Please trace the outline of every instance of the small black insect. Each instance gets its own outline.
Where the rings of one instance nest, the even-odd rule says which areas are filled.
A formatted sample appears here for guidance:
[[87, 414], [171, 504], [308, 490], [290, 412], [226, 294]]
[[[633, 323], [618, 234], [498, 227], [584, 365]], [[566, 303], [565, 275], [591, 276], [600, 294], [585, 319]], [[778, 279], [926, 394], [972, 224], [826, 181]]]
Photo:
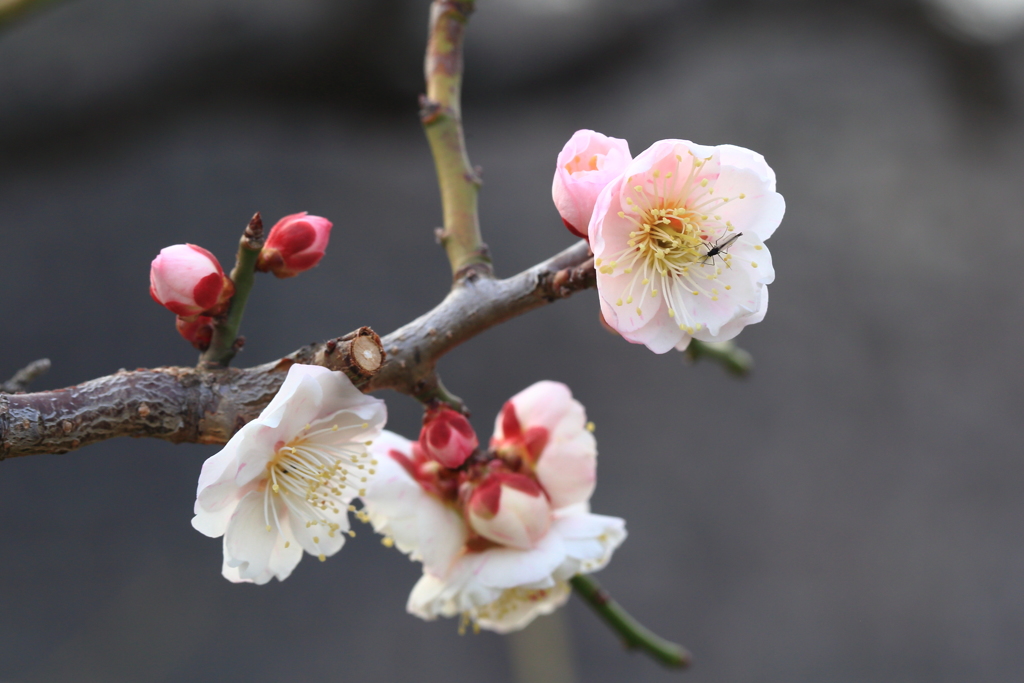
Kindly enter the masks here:
[[[724, 236], [715, 241], [711, 246], [709, 246], [701, 261], [701, 265], [704, 265], [710, 258], [714, 266], [714, 257], [724, 253], [729, 246], [744, 233], [740, 232], [726, 238]], [[726, 241], [722, 242], [723, 238]]]

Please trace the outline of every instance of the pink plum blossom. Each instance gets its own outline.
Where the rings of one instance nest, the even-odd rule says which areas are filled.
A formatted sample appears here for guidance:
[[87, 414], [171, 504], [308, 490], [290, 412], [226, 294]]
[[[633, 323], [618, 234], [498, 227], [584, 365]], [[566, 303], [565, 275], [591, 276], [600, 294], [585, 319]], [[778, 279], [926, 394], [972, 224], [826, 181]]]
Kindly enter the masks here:
[[464, 415], [445, 406], [427, 411], [419, 439], [419, 443], [425, 454], [448, 468], [458, 468], [475, 451], [479, 444], [477, 435]]
[[629, 342], [643, 344], [656, 353], [686, 348], [691, 338], [709, 342], [732, 339], [746, 326], [763, 320], [768, 304], [767, 286], [775, 278], [770, 254], [764, 244], [778, 226], [785, 211], [785, 201], [776, 190], [775, 174], [759, 153], [732, 145], [704, 146], [683, 140], [661, 140], [635, 158], [619, 176], [602, 190], [589, 226], [590, 243], [594, 253], [603, 319]]
[[631, 159], [628, 144], [625, 140], [609, 137], [591, 130], [584, 129], [576, 132], [565, 145], [557, 158], [552, 190], [552, 197], [566, 227], [574, 234], [585, 239], [597, 197], [605, 186], [622, 172]]
[[272, 272], [276, 277], [283, 278], [291, 277], [317, 266], [324, 255], [329, 240], [332, 223], [325, 218], [301, 212], [284, 217], [274, 225], [270, 231], [258, 259], [257, 270], [264, 272]]
[[223, 575], [231, 581], [264, 584], [274, 577], [284, 581], [299, 562], [304, 550], [322, 560], [340, 550], [349, 531], [348, 506], [374, 476], [376, 463], [366, 446], [379, 435], [387, 417], [383, 401], [362, 394], [343, 373], [316, 366], [294, 364], [276, 396], [257, 418], [242, 427], [219, 452], [204, 462], [198, 486], [193, 527], [209, 537], [223, 536]]
[[180, 244], [164, 248], [151, 264], [150, 279], [150, 294], [155, 301], [180, 316], [195, 316], [201, 314], [217, 314], [226, 306], [234, 292], [233, 283], [225, 275], [221, 266], [215, 256], [207, 250], [193, 244]]
[[603, 569], [626, 534], [623, 519], [589, 513], [589, 499], [595, 485], [596, 445], [583, 409], [564, 384], [544, 380], [513, 396], [500, 413], [489, 453], [476, 455], [458, 470], [445, 469], [423, 455], [421, 445], [385, 431], [370, 450], [379, 462], [377, 477], [367, 485], [362, 513], [389, 542], [423, 564], [423, 575], [409, 596], [408, 611], [424, 619], [459, 615], [479, 627], [499, 632], [519, 630], [539, 615], [550, 613], [568, 599], [570, 577]]

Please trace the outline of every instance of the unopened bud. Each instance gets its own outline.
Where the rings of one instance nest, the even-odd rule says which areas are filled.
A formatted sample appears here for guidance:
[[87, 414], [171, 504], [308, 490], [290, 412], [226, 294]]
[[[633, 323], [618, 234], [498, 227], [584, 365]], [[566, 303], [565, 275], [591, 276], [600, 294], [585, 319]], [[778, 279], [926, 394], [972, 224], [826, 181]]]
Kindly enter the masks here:
[[178, 316], [176, 323], [177, 330], [182, 337], [188, 341], [198, 350], [203, 351], [208, 349], [212, 338], [213, 328], [213, 318], [206, 316], [202, 316], [186, 317]]
[[625, 140], [608, 137], [591, 130], [578, 130], [559, 153], [552, 188], [552, 196], [563, 222], [570, 231], [579, 237], [588, 238], [588, 228], [598, 196], [605, 186], [622, 172], [631, 160], [628, 144]]
[[223, 311], [234, 292], [234, 285], [225, 275], [215, 256], [203, 248], [190, 244], [180, 244], [164, 248], [151, 264], [150, 278], [151, 282], [150, 293], [153, 299], [179, 316], [189, 317], [204, 314], [214, 315]]
[[499, 544], [520, 549], [532, 549], [546, 534], [551, 524], [552, 510], [544, 491], [533, 479], [524, 475], [505, 472], [489, 474], [472, 494], [467, 504], [467, 517], [472, 528], [480, 535]]
[[325, 218], [303, 212], [284, 217], [273, 226], [260, 253], [256, 269], [262, 272], [271, 272], [279, 278], [291, 277], [316, 266], [324, 255], [329, 239], [332, 223]]
[[464, 415], [448, 407], [430, 410], [426, 415], [419, 439], [419, 445], [426, 456], [449, 468], [459, 468], [480, 444], [474, 430]]

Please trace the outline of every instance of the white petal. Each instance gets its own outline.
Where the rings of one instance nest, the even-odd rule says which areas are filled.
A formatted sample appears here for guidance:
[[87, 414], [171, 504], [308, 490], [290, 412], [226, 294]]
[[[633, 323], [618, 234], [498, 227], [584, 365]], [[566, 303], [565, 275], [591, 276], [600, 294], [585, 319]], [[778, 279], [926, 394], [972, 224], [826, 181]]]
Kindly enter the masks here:
[[579, 562], [578, 569], [572, 573], [582, 572], [587, 573], [599, 570], [607, 564], [613, 552], [626, 539], [625, 522], [620, 518], [587, 513], [566, 515], [556, 520], [553, 526], [554, 532], [562, 536], [568, 556]]
[[712, 342], [727, 341], [737, 336], [745, 326], [760, 322], [764, 319], [768, 305], [768, 287], [764, 286], [761, 290], [761, 296], [760, 305], [757, 311], [748, 315], [736, 317], [720, 329], [718, 334], [712, 337], [707, 330], [697, 331], [693, 337], [701, 341]]
[[366, 495], [361, 497], [374, 528], [377, 532], [392, 538], [399, 550], [410, 555], [411, 560], [421, 560], [428, 570], [441, 574], [446, 573], [454, 560], [461, 552], [467, 536], [466, 525], [458, 512], [425, 491], [389, 453], [393, 450], [411, 458], [411, 441], [385, 430], [372, 445], [371, 451], [378, 462], [375, 475], [366, 486]]
[[526, 550], [498, 547], [467, 555], [458, 562], [471, 566], [474, 580], [487, 588], [505, 589], [532, 584], [549, 579], [552, 573], [562, 562], [567, 555], [561, 535], [549, 532], [537, 545], [534, 549]]
[[746, 148], [728, 144], [723, 144], [716, 147], [722, 168], [729, 166], [737, 168], [750, 170], [756, 173], [769, 189], [774, 191], [776, 187], [776, 177], [774, 171], [770, 168], [762, 155]]
[[340, 372], [328, 370], [318, 366], [302, 366], [306, 367], [314, 367], [323, 372], [317, 372], [314, 377], [321, 387], [323, 396], [316, 419], [326, 419], [342, 410], [352, 411], [360, 416], [365, 421], [378, 424], [378, 430], [386, 420], [386, 407], [384, 401], [362, 393], [351, 381], [347, 376]]
[[[258, 581], [264, 577], [268, 569], [271, 554], [278, 539], [278, 532], [270, 515], [264, 513], [264, 492], [250, 491], [239, 503], [228, 524], [224, 542], [225, 560], [227, 564], [238, 568], [240, 578], [244, 580]], [[268, 531], [268, 517], [270, 527]]]
[[737, 231], [753, 234], [762, 240], [768, 239], [781, 222], [785, 212], [785, 202], [782, 196], [776, 192], [753, 170], [725, 167], [715, 185], [715, 196], [728, 197], [730, 201], [714, 211], [725, 221], [731, 221]]
[[[331, 556], [339, 551], [346, 541], [349, 524], [346, 506], [339, 507], [339, 514], [333, 514], [330, 508], [326, 509], [315, 508], [304, 501], [289, 499], [289, 503], [294, 509], [290, 509], [290, 530], [298, 543], [305, 551], [314, 556]], [[328, 524], [335, 524], [339, 527], [333, 530]]]
[[482, 628], [503, 634], [522, 629], [539, 616], [551, 613], [567, 601], [571, 593], [569, 583], [559, 582], [550, 588], [538, 589], [517, 589], [505, 591], [496, 603], [477, 610], [475, 615], [476, 623]]

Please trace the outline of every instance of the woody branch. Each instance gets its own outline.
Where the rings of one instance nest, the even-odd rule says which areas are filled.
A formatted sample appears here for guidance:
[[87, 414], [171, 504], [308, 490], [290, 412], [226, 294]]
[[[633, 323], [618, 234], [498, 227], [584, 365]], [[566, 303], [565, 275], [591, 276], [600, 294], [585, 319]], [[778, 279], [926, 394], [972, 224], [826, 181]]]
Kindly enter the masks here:
[[174, 442], [223, 443], [240, 427], [258, 415], [276, 393], [292, 363], [316, 364], [343, 371], [366, 392], [389, 388], [418, 398], [435, 389], [433, 369], [438, 359], [459, 344], [501, 322], [594, 285], [593, 267], [586, 244], [582, 242], [515, 276], [502, 280], [468, 278], [434, 309], [381, 340], [368, 327], [324, 343], [306, 346], [276, 361], [247, 369], [171, 367], [121, 372], [64, 389], [26, 394], [0, 394], [0, 458], [73, 451], [81, 446], [121, 436], [158, 438]]

